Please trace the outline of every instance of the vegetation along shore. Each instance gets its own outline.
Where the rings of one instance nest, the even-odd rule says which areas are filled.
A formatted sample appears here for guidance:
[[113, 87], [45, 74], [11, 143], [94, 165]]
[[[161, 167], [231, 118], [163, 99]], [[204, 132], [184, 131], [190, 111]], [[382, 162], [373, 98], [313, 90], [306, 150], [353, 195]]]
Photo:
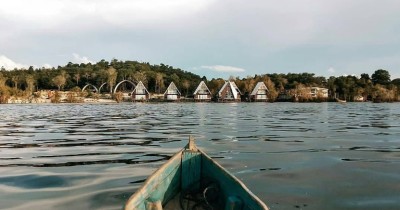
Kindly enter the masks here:
[[280, 101], [312, 102], [331, 101], [337, 101], [341, 102], [352, 101], [394, 102], [400, 100], [400, 78], [391, 80], [389, 71], [381, 69], [376, 70], [371, 76], [365, 73], [358, 76], [353, 75], [327, 78], [309, 73], [291, 73], [285, 74], [269, 73], [241, 78], [232, 76], [227, 80], [220, 78], [213, 78], [209, 80], [205, 77], [163, 64], [157, 65], [134, 61], [121, 61], [114, 59], [110, 62], [102, 60], [94, 64], [75, 64], [70, 62], [66, 65], [55, 68], [40, 68], [16, 69], [8, 71], [1, 67], [0, 74], [0, 103], [56, 103], [65, 102], [69, 103], [88, 102], [152, 101], [218, 101], [222, 102], [231, 101], [267, 101], [271, 102]]

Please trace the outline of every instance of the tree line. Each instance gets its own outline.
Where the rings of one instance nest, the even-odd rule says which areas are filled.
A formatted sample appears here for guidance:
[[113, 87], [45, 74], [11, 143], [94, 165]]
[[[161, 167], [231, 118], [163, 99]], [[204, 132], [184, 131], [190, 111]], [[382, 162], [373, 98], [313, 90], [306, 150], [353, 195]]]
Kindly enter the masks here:
[[[159, 94], [164, 92], [167, 86], [170, 82], [174, 82], [183, 95], [190, 98], [200, 81], [205, 81], [211, 92], [216, 95], [226, 80], [218, 77], [210, 80], [206, 78], [165, 64], [153, 65], [145, 62], [129, 61], [121, 61], [113, 58], [110, 62], [102, 60], [94, 64], [78, 64], [69, 62], [67, 65], [50, 68], [35, 68], [31, 66], [27, 69], [16, 69], [8, 71], [3, 68], [0, 69], [0, 103], [4, 103], [10, 96], [25, 97], [30, 97], [35, 91], [42, 90], [81, 90], [86, 84], [91, 84], [97, 87], [106, 84], [104, 91], [111, 93], [117, 82], [125, 80], [135, 83], [142, 81], [150, 92]], [[279, 74], [275, 73], [250, 76], [243, 78], [231, 76], [228, 80], [235, 81], [244, 96], [248, 95], [259, 81], [264, 82], [269, 90], [269, 99], [273, 101], [277, 100], [280, 94], [298, 95], [304, 97], [308, 94], [300, 94], [308, 87], [321, 87], [329, 89], [330, 99], [339, 98], [349, 101], [353, 101], [356, 97], [361, 96], [365, 99], [377, 101], [398, 101], [400, 93], [400, 79], [391, 80], [388, 70], [378, 69], [370, 76], [364, 73], [359, 76], [349, 76], [331, 77], [327, 78], [310, 73], [297, 73]], [[120, 86], [121, 91], [132, 89], [127, 83]], [[303, 101], [312, 100], [303, 97]]]
[[[279, 95], [284, 94], [290, 96], [290, 101], [294, 101], [300, 99], [300, 101], [315, 101], [340, 99], [348, 101], [354, 101], [358, 98], [362, 97], [364, 101], [369, 100], [369, 101], [384, 102], [399, 101], [400, 91], [400, 80], [399, 78], [392, 80], [390, 78], [390, 73], [386, 70], [378, 69], [370, 76], [365, 73], [361, 74], [359, 77], [354, 75], [334, 77], [334, 76], [327, 78], [321, 76], [317, 76], [313, 73], [296, 73], [280, 74], [276, 73], [251, 76], [247, 76], [246, 78], [235, 78], [231, 76], [230, 80], [235, 81], [239, 89], [243, 92], [245, 96], [250, 93], [258, 82], [264, 82], [269, 90], [269, 94], [268, 97], [270, 101], [274, 101], [279, 100]], [[327, 88], [329, 93], [329, 98], [325, 99], [319, 98], [311, 98], [309, 93], [310, 87], [314, 87]], [[224, 82], [224, 80], [220, 78], [208, 81], [208, 87], [215, 92], [221, 87]]]
[[[32, 95], [32, 92], [40, 90], [73, 90], [82, 89], [85, 85], [90, 84], [98, 87], [106, 83], [104, 90], [111, 92], [118, 81], [127, 80], [135, 83], [142, 81], [151, 93], [162, 93], [170, 82], [174, 82], [179, 87], [186, 91], [186, 95], [190, 91], [194, 91], [193, 87], [202, 80], [208, 80], [204, 77], [202, 78], [195, 74], [167, 65], [162, 64], [158, 65], [153, 65], [144, 62], [130, 61], [121, 61], [114, 59], [109, 62], [102, 60], [94, 64], [89, 63], [87, 64], [82, 63], [78, 64], [69, 62], [67, 65], [50, 68], [35, 68], [31, 66], [27, 69], [15, 69], [9, 72], [2, 67], [0, 71], [0, 102], [4, 102], [8, 98], [12, 96], [22, 97]], [[131, 88], [128, 83], [121, 85], [121, 91]]]

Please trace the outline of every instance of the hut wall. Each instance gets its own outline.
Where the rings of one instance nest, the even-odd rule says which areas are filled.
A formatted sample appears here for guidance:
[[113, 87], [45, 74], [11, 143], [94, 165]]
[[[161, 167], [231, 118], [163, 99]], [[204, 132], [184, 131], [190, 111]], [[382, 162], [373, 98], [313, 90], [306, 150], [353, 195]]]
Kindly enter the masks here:
[[196, 96], [195, 94], [195, 99], [198, 100], [210, 100], [211, 98], [212, 97], [208, 94], [197, 94]]
[[178, 100], [178, 95], [166, 95], [166, 99], [169, 100]]

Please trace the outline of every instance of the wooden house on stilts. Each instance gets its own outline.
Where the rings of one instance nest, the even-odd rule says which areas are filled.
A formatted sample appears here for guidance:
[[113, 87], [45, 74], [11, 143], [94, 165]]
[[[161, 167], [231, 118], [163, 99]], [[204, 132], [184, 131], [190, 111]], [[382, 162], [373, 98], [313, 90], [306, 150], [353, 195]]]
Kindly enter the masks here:
[[211, 97], [211, 93], [204, 81], [201, 81], [200, 83], [194, 92], [194, 100], [197, 101], [211, 101], [212, 95]]
[[258, 82], [253, 90], [250, 95], [250, 100], [253, 101], [265, 101], [265, 103], [268, 99], [268, 95], [267, 97], [269, 91], [264, 82]]
[[131, 94], [131, 96], [133, 101], [145, 101], [149, 100], [150, 96], [149, 92], [148, 91], [142, 82], [143, 81], [139, 81], [135, 88]]
[[241, 93], [235, 82], [231, 81], [226, 81], [222, 88], [220, 90], [218, 94], [218, 102], [240, 102], [241, 100]]
[[171, 82], [164, 94], [164, 98], [169, 101], [175, 101], [180, 99], [181, 94], [180, 92], [174, 83], [175, 82]]

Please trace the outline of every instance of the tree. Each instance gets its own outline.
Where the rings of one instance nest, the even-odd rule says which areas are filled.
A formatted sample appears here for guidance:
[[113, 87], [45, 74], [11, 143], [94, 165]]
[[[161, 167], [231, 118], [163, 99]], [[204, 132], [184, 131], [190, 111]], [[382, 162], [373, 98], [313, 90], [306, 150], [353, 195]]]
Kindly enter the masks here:
[[379, 84], [378, 84], [374, 86], [374, 90], [372, 94], [373, 100], [373, 101], [378, 102], [388, 102], [396, 100], [397, 92], [397, 87], [394, 86], [390, 89], [388, 89], [383, 86]]
[[310, 87], [306, 87], [304, 84], [300, 83], [299, 82], [296, 86], [296, 89], [294, 90], [295, 98], [301, 101], [307, 101], [311, 100], [311, 89]]
[[381, 69], [377, 70], [372, 74], [371, 79], [375, 86], [375, 84], [378, 84], [385, 85], [389, 84], [391, 80], [390, 79], [390, 75], [388, 71], [386, 70]]
[[83, 67], [83, 73], [82, 71], [83, 75], [83, 76], [86, 80], [87, 81], [88, 81], [92, 74], [93, 70], [93, 69], [89, 67], [85, 67], [84, 69]]
[[266, 86], [269, 91], [268, 92], [268, 97], [270, 101], [274, 102], [276, 99], [278, 95], [278, 91], [277, 93], [274, 82], [272, 82], [272, 81], [268, 76], [264, 76], [263, 81], [264, 82]]
[[363, 73], [360, 75], [360, 79], [370, 80], [370, 78], [368, 74], [367, 73]]
[[244, 91], [248, 93], [252, 93], [250, 92], [254, 89], [256, 82], [256, 81], [253, 77], [249, 76], [247, 76], [245, 82], [244, 87]]
[[26, 91], [27, 89], [28, 93], [32, 94], [32, 93], [34, 90], [35, 85], [36, 81], [33, 75], [28, 74], [25, 79], [26, 83], [27, 87], [26, 85]]
[[393, 80], [392, 80], [391, 84], [395, 85], [399, 87], [400, 87], [400, 78], [398, 78]]
[[398, 79], [394, 79], [391, 84], [394, 84], [392, 85], [396, 86], [397, 91], [396, 96], [399, 96], [400, 94], [400, 78], [396, 78]]
[[7, 78], [3, 76], [3, 75], [0, 71], [0, 104], [4, 103], [8, 103], [7, 102], [10, 96], [9, 92], [8, 88], [9, 89], [5, 84], [7, 80]]
[[162, 92], [161, 91], [161, 88], [162, 90], [165, 86], [164, 83], [163, 74], [161, 73], [156, 73], [156, 75], [155, 82], [156, 80], [155, 90], [157, 93], [157, 87], [158, 89], [158, 93]]
[[20, 76], [16, 75], [15, 75], [11, 77], [11, 81], [12, 81], [14, 85], [14, 89], [17, 89], [18, 88], [18, 84], [20, 79]]
[[175, 73], [171, 75], [170, 78], [172, 81], [173, 82], [174, 82], [176, 86], [179, 86], [180, 82], [180, 77]]
[[0, 87], [1, 87], [5, 86], [7, 79], [8, 78], [4, 77], [2, 73], [0, 71]]
[[219, 92], [220, 88], [222, 87], [225, 82], [225, 80], [221, 78], [215, 79], [214, 78], [210, 80], [207, 85], [209, 89], [212, 93], [216, 93], [215, 94]]
[[117, 72], [116, 69], [111, 66], [107, 70], [107, 81], [110, 87], [110, 94], [112, 94], [113, 88], [114, 84], [115, 86], [117, 76]]
[[336, 93], [337, 87], [335, 83], [336, 79], [334, 76], [330, 76], [327, 82], [327, 86], [331, 94], [331, 97], [336, 98]]
[[134, 73], [133, 76], [134, 82], [135, 80], [137, 84], [139, 81], [143, 81], [142, 82], [146, 87], [147, 85], [147, 81], [148, 83], [146, 73], [141, 71], [138, 71]]
[[76, 85], [80, 84], [79, 83], [80, 78], [81, 76], [79, 72], [78, 72], [74, 74], [74, 78], [76, 82]]
[[188, 93], [188, 89], [190, 86], [190, 84], [188, 80], [184, 80], [182, 84], [186, 91], [185, 93], [186, 93], [185, 97], [187, 97]]
[[52, 79], [53, 84], [57, 86], [59, 91], [60, 91], [63, 86], [64, 86], [66, 82], [66, 78], [63, 74], [59, 74], [61, 75], [58, 75]]

